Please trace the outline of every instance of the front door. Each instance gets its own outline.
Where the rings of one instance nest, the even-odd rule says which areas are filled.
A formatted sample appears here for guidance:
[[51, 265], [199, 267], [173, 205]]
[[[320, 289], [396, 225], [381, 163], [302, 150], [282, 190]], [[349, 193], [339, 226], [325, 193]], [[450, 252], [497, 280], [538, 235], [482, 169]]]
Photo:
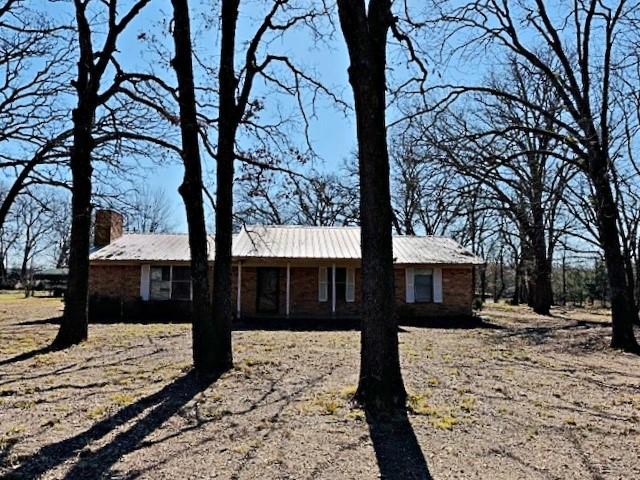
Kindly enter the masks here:
[[279, 307], [279, 268], [257, 268], [257, 313], [269, 313], [271, 314], [278, 313]]

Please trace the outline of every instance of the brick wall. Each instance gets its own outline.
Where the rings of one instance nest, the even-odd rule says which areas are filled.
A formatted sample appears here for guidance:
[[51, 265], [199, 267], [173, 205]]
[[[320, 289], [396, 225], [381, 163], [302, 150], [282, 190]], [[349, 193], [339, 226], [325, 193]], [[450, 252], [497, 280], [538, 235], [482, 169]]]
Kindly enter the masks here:
[[406, 303], [406, 292], [405, 269], [395, 269], [395, 282], [396, 300], [401, 316], [431, 317], [440, 316], [464, 316], [471, 315], [473, 295], [472, 290], [472, 268], [442, 268], [443, 298], [442, 303]]
[[104, 297], [108, 297], [121, 298], [131, 300], [140, 296], [140, 266], [108, 265], [91, 265], [89, 276], [89, 289], [90, 295], [96, 295]]
[[[405, 304], [405, 268], [395, 268], [395, 279], [396, 299], [400, 315], [405, 316], [462, 316], [471, 314], [472, 294], [471, 284], [472, 276], [470, 267], [443, 268], [443, 300], [442, 304], [428, 303]], [[331, 301], [318, 302], [318, 267], [290, 267], [290, 315], [302, 317], [331, 317]], [[112, 266], [92, 265], [90, 269], [90, 294], [106, 297], [117, 297], [131, 300], [139, 297], [140, 279], [140, 266]], [[243, 316], [256, 316], [257, 296], [257, 268], [242, 266], [242, 276], [241, 311]], [[360, 277], [360, 269], [356, 269], [355, 302], [336, 301], [336, 317], [354, 317], [358, 315], [362, 295]], [[286, 268], [279, 268], [279, 315], [284, 316], [286, 309]], [[237, 268], [233, 268], [233, 300], [234, 310], [237, 303]], [[212, 271], [209, 279], [212, 281]]]
[[98, 247], [106, 246], [123, 235], [123, 216], [119, 213], [112, 210], [97, 210], [95, 218], [94, 241], [94, 245]]

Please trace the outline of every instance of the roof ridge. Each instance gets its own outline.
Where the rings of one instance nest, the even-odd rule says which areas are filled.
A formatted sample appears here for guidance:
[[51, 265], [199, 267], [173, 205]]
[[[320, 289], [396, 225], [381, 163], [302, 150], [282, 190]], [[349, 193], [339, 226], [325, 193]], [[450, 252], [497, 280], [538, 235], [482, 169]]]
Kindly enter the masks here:
[[187, 233], [181, 233], [159, 232], [130, 232], [126, 231], [121, 235], [124, 236], [126, 235], [131, 236], [135, 235], [142, 236], [186, 236], [189, 234]]
[[305, 225], [283, 224], [279, 225], [259, 224], [253, 224], [251, 225], [243, 225], [243, 229], [249, 229], [253, 227], [262, 228], [285, 229], [292, 229], [296, 228], [305, 229], [359, 229], [361, 226], [351, 225], [344, 226], [334, 225], [327, 226], [313, 225]]

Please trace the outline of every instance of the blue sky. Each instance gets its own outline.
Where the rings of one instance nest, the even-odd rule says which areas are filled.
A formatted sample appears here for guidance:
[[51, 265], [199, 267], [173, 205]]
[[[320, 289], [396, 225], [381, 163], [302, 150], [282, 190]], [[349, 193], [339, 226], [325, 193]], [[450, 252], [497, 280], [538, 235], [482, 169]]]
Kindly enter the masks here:
[[[296, 65], [312, 73], [350, 104], [352, 96], [347, 77], [348, 57], [340, 32], [336, 32], [326, 44], [317, 44], [304, 32], [294, 32], [283, 40], [274, 41], [268, 52], [290, 56]], [[320, 170], [337, 170], [345, 160], [355, 149], [355, 125], [350, 114], [346, 115], [340, 111], [328, 100], [320, 100], [316, 118], [312, 118], [310, 132], [311, 142], [320, 159], [313, 166]], [[171, 42], [166, 27], [161, 25], [162, 20], [171, 17], [171, 6], [167, 0], [153, 0], [119, 42], [120, 61], [130, 69], [147, 69], [150, 61], [155, 62], [137, 39], [138, 34], [150, 28], [159, 35], [164, 34], [164, 42]], [[155, 165], [146, 171], [150, 185], [164, 189], [174, 208], [177, 231], [186, 231], [183, 202], [176, 190], [181, 183], [183, 168], [177, 160], [171, 164]], [[201, 9], [214, 2], [192, 2], [192, 28], [196, 46], [202, 58], [207, 58], [212, 66], [217, 66], [217, 24], [211, 25]], [[243, 41], [252, 36], [257, 24], [251, 15], [258, 17], [252, 2], [242, 2], [238, 33], [239, 48], [236, 61], [237, 68], [244, 57]], [[292, 100], [281, 97], [271, 103], [268, 95], [265, 99], [265, 116], [273, 108], [295, 108]], [[175, 84], [175, 76], [169, 66], [155, 63], [154, 69]], [[201, 74], [196, 76], [197, 84], [203, 85], [215, 83], [217, 78], [208, 78]], [[259, 84], [255, 89], [256, 95], [263, 95], [264, 91]], [[207, 25], [210, 31], [202, 32]], [[171, 43], [165, 43], [168, 48], [172, 47]]]

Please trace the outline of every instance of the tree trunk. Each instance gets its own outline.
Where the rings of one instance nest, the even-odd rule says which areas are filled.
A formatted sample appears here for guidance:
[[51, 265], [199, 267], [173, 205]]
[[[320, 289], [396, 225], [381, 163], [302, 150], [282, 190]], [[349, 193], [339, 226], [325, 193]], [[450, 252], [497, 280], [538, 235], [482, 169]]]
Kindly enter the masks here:
[[88, 93], [80, 93], [78, 106], [73, 113], [74, 135], [70, 161], [72, 177], [72, 213], [68, 278], [64, 312], [59, 331], [52, 345], [57, 349], [66, 348], [85, 340], [88, 335], [88, 286], [91, 219], [91, 203], [92, 175], [91, 156], [94, 144], [92, 133], [95, 103]]
[[536, 252], [536, 258], [534, 262], [534, 269], [532, 277], [531, 287], [532, 307], [535, 312], [542, 315], [550, 315], [550, 308], [553, 302], [553, 296], [551, 280], [551, 271], [550, 264], [545, 253], [540, 258]]
[[514, 279], [514, 290], [513, 295], [511, 301], [511, 305], [516, 306], [520, 304], [520, 300], [521, 292], [520, 292], [522, 272], [521, 263], [521, 259], [517, 256], [515, 257], [514, 274], [515, 272]]
[[395, 300], [392, 243], [392, 215], [389, 180], [389, 162], [386, 135], [385, 111], [386, 65], [386, 38], [391, 18], [390, 1], [371, 2], [367, 11], [363, 1], [338, 0], [340, 23], [350, 57], [349, 79], [354, 95], [357, 130], [360, 183], [360, 208], [362, 263], [362, 316], [360, 376], [356, 397], [365, 407], [373, 411], [385, 411], [404, 406], [406, 395], [400, 368]]
[[212, 319], [208, 272], [209, 268], [208, 253], [208, 243], [203, 202], [203, 190], [201, 160], [199, 146], [196, 103], [193, 75], [188, 0], [172, 0], [174, 15], [174, 30], [175, 56], [172, 63], [178, 82], [181, 136], [182, 142], [182, 158], [184, 165], [184, 178], [179, 190], [185, 205], [187, 219], [191, 257], [192, 299], [192, 333], [194, 366], [198, 374], [208, 376], [218, 374], [215, 347], [215, 335]]
[[604, 258], [609, 282], [612, 314], [612, 334], [611, 347], [629, 351], [638, 352], [640, 349], [634, 335], [633, 326], [638, 320], [638, 313], [635, 308], [633, 300], [629, 296], [624, 265], [624, 259], [622, 258], [620, 241], [618, 229], [618, 213], [611, 188], [607, 171], [607, 158], [593, 157], [590, 166], [589, 174], [593, 183], [596, 195], [595, 207], [600, 240], [604, 253]]
[[566, 267], [566, 252], [563, 253], [562, 262], [562, 302], [563, 306], [566, 306], [567, 302], [567, 288]]
[[504, 260], [502, 252], [499, 257], [498, 277], [500, 282], [500, 286], [497, 290], [496, 298], [495, 302], [497, 302], [503, 297], [505, 288], [506, 288], [504, 274]]
[[0, 288], [5, 286], [7, 279], [7, 274], [5, 264], [5, 257], [3, 252], [0, 252]]
[[487, 290], [487, 274], [486, 276], [487, 265], [485, 262], [480, 268], [480, 290], [482, 302], [483, 304], [485, 301]]
[[76, 3], [76, 18], [78, 30], [78, 42], [79, 50], [78, 73], [74, 85], [77, 93], [78, 103], [72, 114], [73, 145], [70, 154], [70, 166], [72, 178], [71, 222], [69, 267], [64, 311], [59, 331], [51, 347], [58, 349], [68, 347], [86, 339], [88, 335], [88, 310], [89, 304], [88, 293], [91, 216], [92, 173], [91, 156], [95, 145], [92, 133], [97, 105], [97, 93], [99, 86], [99, 78], [94, 78], [94, 57], [91, 40], [91, 31], [85, 15], [86, 4]]
[[216, 181], [216, 210], [215, 259], [213, 301], [213, 316], [215, 332], [215, 361], [219, 368], [225, 370], [231, 368], [233, 364], [231, 329], [233, 315], [232, 292], [232, 246], [233, 192], [235, 149], [235, 139], [238, 125], [240, 120], [235, 101], [236, 83], [234, 59], [236, 30], [239, 4], [239, 0], [222, 1], [221, 22], [221, 49], [219, 75], [219, 110]]
[[493, 284], [493, 302], [494, 304], [498, 302], [498, 270], [497, 261], [494, 261], [494, 266], [492, 274]]
[[543, 315], [550, 315], [550, 309], [553, 302], [553, 293], [551, 279], [551, 261], [547, 256], [547, 247], [545, 237], [545, 226], [544, 213], [542, 207], [542, 192], [543, 190], [542, 181], [539, 180], [540, 175], [533, 175], [538, 180], [534, 180], [532, 186], [533, 192], [532, 196], [533, 200], [533, 204], [531, 208], [532, 224], [528, 230], [529, 236], [531, 243], [531, 252], [533, 259], [533, 268], [531, 279], [530, 294], [531, 300], [530, 305], [536, 313]]

